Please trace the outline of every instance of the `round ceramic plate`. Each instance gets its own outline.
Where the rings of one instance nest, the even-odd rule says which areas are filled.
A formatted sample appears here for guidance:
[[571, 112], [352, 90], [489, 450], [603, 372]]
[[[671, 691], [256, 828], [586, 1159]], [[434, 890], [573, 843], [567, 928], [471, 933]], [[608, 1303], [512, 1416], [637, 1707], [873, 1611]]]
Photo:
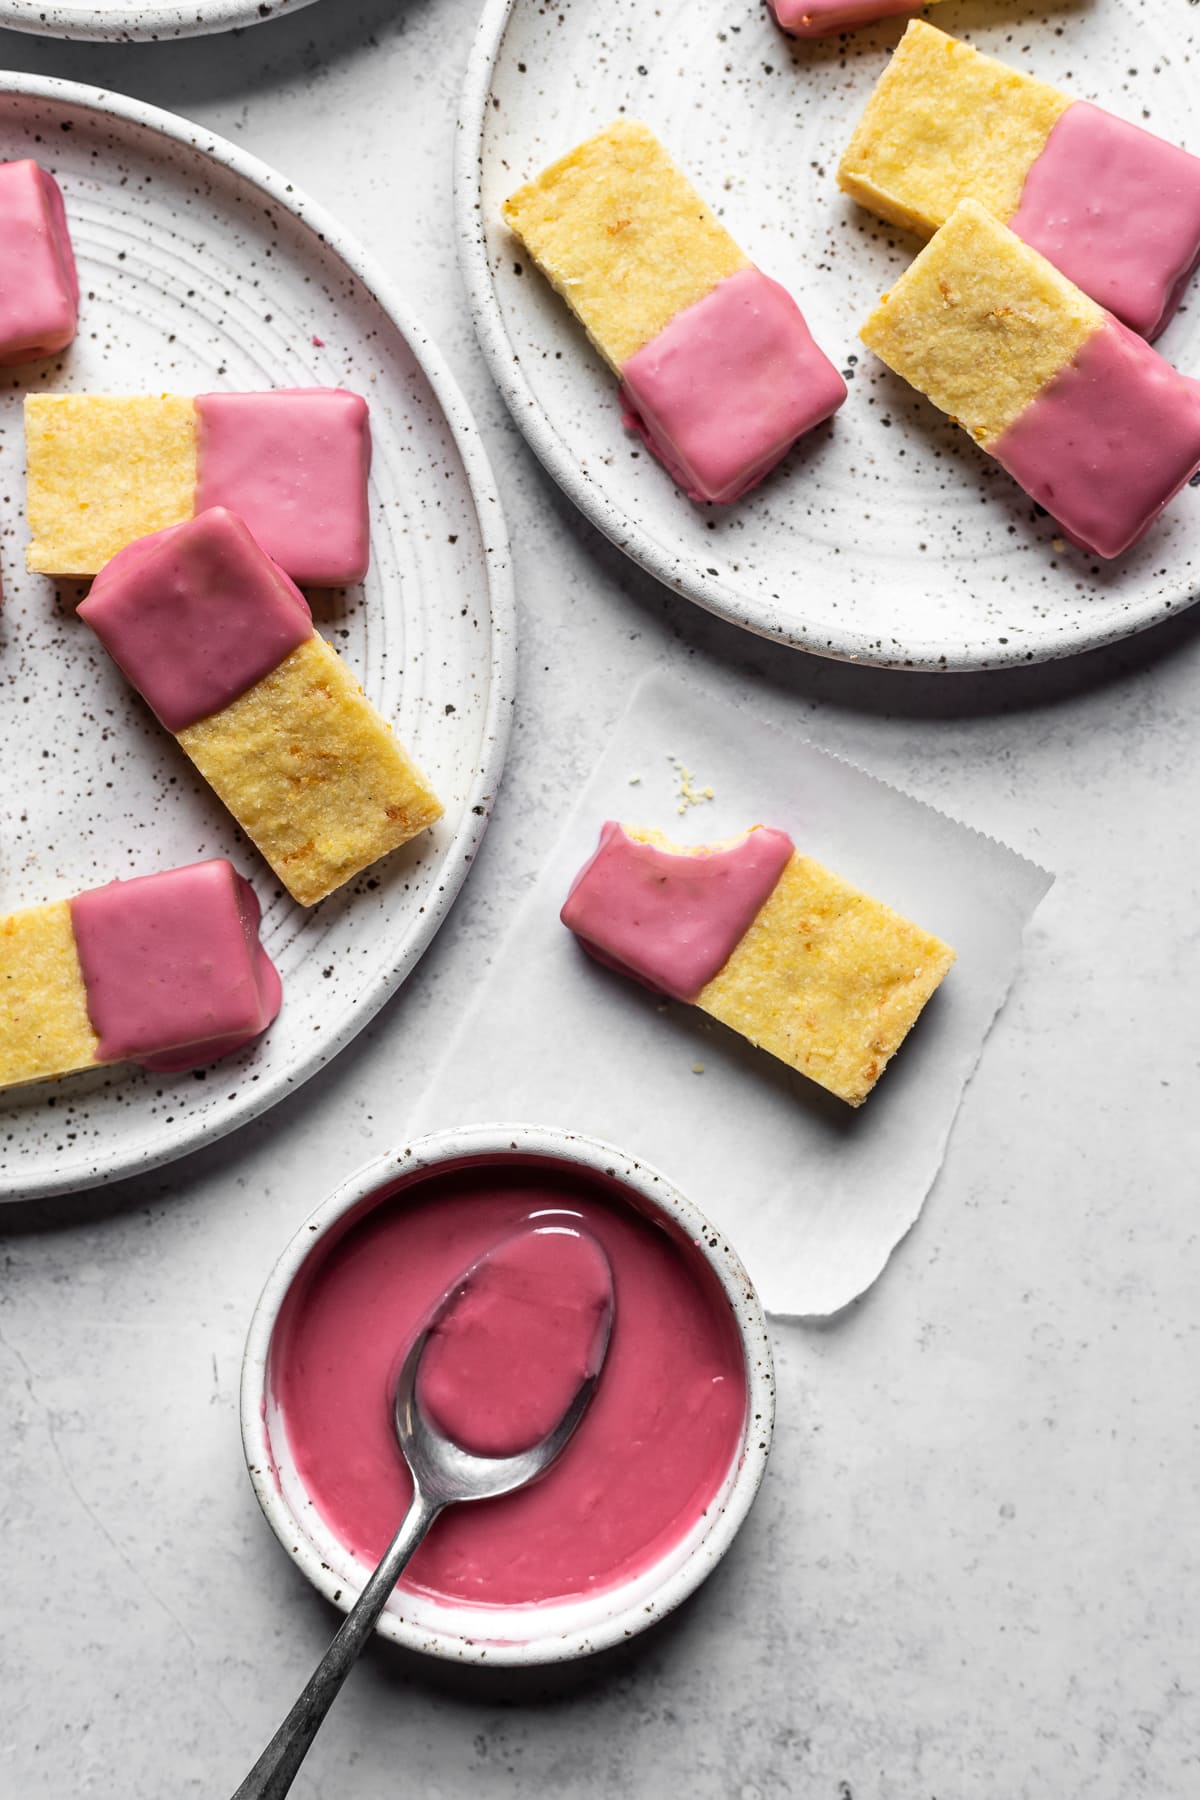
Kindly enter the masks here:
[[145, 5], [139, 0], [0, 0], [0, 26], [37, 35], [83, 40], [161, 41], [220, 32], [254, 24], [312, 4], [312, 0], [176, 0], [175, 4]]
[[[0, 758], [0, 912], [209, 856], [228, 856], [252, 881], [264, 908], [263, 940], [284, 978], [284, 1010], [257, 1046], [199, 1073], [163, 1078], [122, 1065], [0, 1095], [0, 1195], [12, 1199], [74, 1189], [160, 1163], [260, 1113], [335, 1056], [416, 964], [469, 870], [502, 768], [513, 687], [512, 602], [506, 536], [492, 477], [464, 404], [435, 351], [352, 241], [278, 176], [209, 132], [138, 103], [64, 82], [0, 75], [0, 158], [37, 156], [61, 182], [81, 275], [80, 336], [58, 359], [1, 373], [0, 443], [3, 465]], [[314, 617], [431, 778], [446, 808], [443, 821], [311, 911], [295, 906], [174, 743], [125, 683], [74, 609], [85, 588], [24, 573], [22, 394], [28, 390], [197, 392], [340, 384], [369, 397], [373, 438], [371, 571], [361, 587], [313, 597]]]
[[[471, 61], [461, 119], [457, 191], [461, 258], [482, 345], [516, 421], [547, 468], [590, 520], [653, 575], [720, 616], [810, 651], [874, 664], [939, 670], [990, 667], [1062, 656], [1130, 634], [1191, 603], [1200, 585], [1200, 492], [1185, 490], [1140, 545], [1110, 566], [1064, 544], [1055, 527], [961, 431], [863, 349], [856, 329], [918, 248], [917, 241], [858, 210], [836, 187], [836, 161], [905, 23], [896, 21], [830, 42], [801, 45], [780, 34], [761, 0], [689, 0], [688, 6], [609, 0], [601, 9], [578, 0], [489, 0]], [[623, 111], [654, 129], [751, 258], [795, 293], [819, 342], [849, 378], [850, 398], [832, 422], [809, 434], [758, 490], [730, 508], [693, 505], [622, 427], [613, 379], [562, 304], [501, 224], [502, 199], [560, 154]], [[1101, 0], [1055, 9], [989, 0], [949, 1], [933, 10], [931, 23], [1200, 152], [1193, 98], [1200, 20], [1189, 0]], [[1200, 375], [1200, 282], [1158, 346], [1177, 366]]]

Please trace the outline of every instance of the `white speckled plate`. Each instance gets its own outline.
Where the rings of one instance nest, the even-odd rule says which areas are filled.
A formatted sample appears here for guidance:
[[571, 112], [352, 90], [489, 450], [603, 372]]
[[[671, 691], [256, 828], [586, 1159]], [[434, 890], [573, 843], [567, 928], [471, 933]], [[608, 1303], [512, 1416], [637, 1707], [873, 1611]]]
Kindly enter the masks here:
[[[724, 618], [814, 652], [887, 666], [950, 669], [989, 667], [1061, 656], [1130, 634], [1191, 603], [1200, 587], [1200, 492], [1185, 490], [1140, 546], [1110, 566], [1062, 544], [1054, 527], [968, 439], [860, 346], [856, 328], [918, 247], [916, 240], [872, 220], [837, 191], [835, 163], [904, 23], [900, 20], [825, 44], [797, 45], [776, 30], [761, 0], [694, 0], [651, 7], [642, 1], [488, 0], [470, 65], [461, 117], [458, 176], [460, 254], [482, 345], [515, 419], [550, 472], [593, 523], [657, 578]], [[691, 504], [622, 428], [613, 380], [563, 306], [506, 232], [498, 212], [505, 195], [622, 109], [654, 128], [751, 257], [797, 295], [817, 339], [850, 378], [850, 397], [833, 422], [809, 435], [755, 493], [728, 509]], [[931, 15], [938, 26], [1200, 152], [1195, 89], [1200, 18], [1187, 0], [1104, 0], [1053, 7], [950, 0]], [[1181, 368], [1200, 375], [1200, 282], [1158, 346]]]
[[[469, 870], [502, 768], [511, 705], [514, 657], [508, 544], [492, 477], [465, 405], [435, 351], [358, 248], [284, 180], [212, 133], [131, 100], [55, 80], [0, 74], [0, 158], [34, 155], [61, 181], [82, 279], [80, 337], [59, 359], [0, 374], [0, 551], [6, 594], [0, 625], [0, 912], [207, 856], [228, 855], [252, 881], [264, 907], [263, 940], [284, 977], [285, 1008], [260, 1044], [201, 1073], [166, 1078], [121, 1066], [0, 1095], [0, 1197], [15, 1199], [82, 1187], [164, 1162], [260, 1113], [321, 1067], [363, 1026], [419, 959]], [[372, 567], [363, 587], [314, 598], [314, 616], [432, 778], [447, 810], [441, 823], [309, 913], [295, 905], [74, 613], [80, 587], [24, 573], [22, 391], [33, 388], [122, 391], [248, 389], [280, 385], [345, 385], [369, 397], [372, 423]]]
[[142, 5], [141, 0], [0, 0], [0, 26], [36, 35], [61, 37], [74, 40], [161, 41], [210, 34], [258, 23], [313, 3], [313, 0], [178, 0], [173, 4]]

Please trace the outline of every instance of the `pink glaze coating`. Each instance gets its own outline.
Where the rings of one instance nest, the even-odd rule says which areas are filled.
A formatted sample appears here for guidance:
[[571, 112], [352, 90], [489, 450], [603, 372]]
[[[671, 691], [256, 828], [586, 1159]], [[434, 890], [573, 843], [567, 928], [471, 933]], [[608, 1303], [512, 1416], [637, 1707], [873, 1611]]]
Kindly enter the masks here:
[[764, 478], [799, 436], [836, 411], [847, 395], [846, 383], [814, 341], [799, 307], [785, 289], [752, 266], [724, 279], [703, 298], [675, 315], [668, 325], [621, 367], [624, 424], [636, 431], [694, 501], [734, 502]]
[[919, 0], [768, 0], [778, 25], [789, 34], [801, 38], [822, 38], [850, 30], [880, 19], [913, 12], [919, 8]]
[[1200, 381], [1178, 373], [1140, 337], [1110, 315], [1083, 345], [1076, 358], [1052, 378], [1017, 419], [989, 448], [993, 456], [1060, 523], [1073, 542], [1106, 558], [1114, 558], [1136, 542], [1200, 465]]
[[568, 1410], [582, 1384], [601, 1366], [612, 1294], [612, 1275], [602, 1249], [588, 1234], [560, 1223], [523, 1229], [494, 1247], [468, 1274], [433, 1327], [420, 1362], [416, 1389], [419, 1407], [446, 1438], [483, 1457], [507, 1457], [528, 1450], [550, 1435]]
[[603, 824], [598, 849], [576, 877], [559, 917], [598, 959], [679, 1000], [692, 1001], [719, 972], [773, 890], [795, 847], [783, 831], [758, 826], [731, 846], [692, 854], [675, 853], [634, 839], [615, 821]]
[[521, 1605], [604, 1590], [652, 1566], [687, 1534], [715, 1499], [740, 1453], [747, 1401], [745, 1362], [730, 1304], [709, 1266], [684, 1237], [635, 1211], [620, 1187], [564, 1168], [494, 1165], [441, 1173], [394, 1197], [374, 1196], [336, 1242], [321, 1245], [291, 1286], [272, 1336], [267, 1383], [282, 1415], [292, 1462], [325, 1523], [363, 1562], [374, 1564], [390, 1540], [411, 1496], [411, 1483], [393, 1433], [390, 1404], [402, 1356], [434, 1304], [470, 1265], [502, 1239], [530, 1224], [584, 1230], [602, 1246], [613, 1272], [615, 1308], [608, 1354], [592, 1401], [572, 1439], [541, 1481], [507, 1497], [451, 1509], [438, 1520], [400, 1584], [470, 1605]]
[[223, 508], [213, 508], [183, 523], [134, 542], [108, 561], [77, 610], [168, 730], [177, 732], [226, 706], [271, 671], [312, 634], [311, 612], [299, 589], [258, 544], [242, 520]]
[[358, 395], [334, 388], [298, 388], [261, 393], [199, 395], [195, 401], [198, 424], [198, 469], [195, 508], [198, 513], [216, 505], [226, 507], [242, 516], [261, 545], [295, 581], [312, 586], [335, 586], [361, 581], [369, 564], [368, 478], [371, 446], [367, 403]]
[[53, 177], [31, 160], [0, 164], [0, 365], [9, 366], [46, 357], [68, 345], [77, 333], [78, 281], [62, 195]]
[[1151, 340], [1164, 328], [1176, 310], [1200, 258], [1200, 159], [1089, 103], [1074, 102], [1054, 124], [1044, 148], [1028, 171], [1017, 210], [1008, 221], [1010, 228], [1128, 326]]
[[89, 1018], [98, 1038], [97, 1062], [133, 1061], [164, 1073], [195, 1068], [236, 1052], [263, 1032], [280, 1010], [282, 991], [278, 973], [259, 941], [260, 908], [252, 887], [224, 859], [215, 859], [160, 873], [112, 884], [77, 895], [70, 903], [73, 928], [86, 989]]

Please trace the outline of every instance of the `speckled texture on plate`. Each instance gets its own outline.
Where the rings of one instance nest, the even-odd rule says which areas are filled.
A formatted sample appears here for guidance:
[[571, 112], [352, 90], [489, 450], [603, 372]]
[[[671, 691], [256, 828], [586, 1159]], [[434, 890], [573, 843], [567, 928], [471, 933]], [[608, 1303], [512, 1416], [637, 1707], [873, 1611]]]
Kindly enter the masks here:
[[[757, 0], [704, 0], [649, 9], [637, 0], [613, 0], [600, 11], [579, 1], [488, 0], [468, 72], [458, 143], [457, 193], [460, 255], [483, 348], [516, 421], [551, 474], [597, 527], [657, 578], [720, 616], [813, 652], [876, 664], [937, 670], [994, 667], [1070, 654], [1132, 633], [1191, 603], [1200, 588], [1200, 490], [1185, 490], [1140, 545], [1110, 566], [1064, 544], [1056, 528], [964, 434], [870, 355], [857, 339], [858, 326], [918, 248], [918, 240], [873, 219], [837, 191], [836, 161], [905, 21], [886, 23], [833, 42], [801, 44], [784, 38]], [[797, 296], [817, 339], [850, 381], [847, 405], [802, 442], [756, 492], [730, 508], [695, 507], [622, 428], [614, 383], [557, 297], [531, 267], [499, 219], [502, 199], [554, 157], [622, 111], [648, 122], [750, 256]], [[938, 8], [938, 26], [1198, 152], [1193, 103], [1198, 20], [1187, 0], [1097, 0], [1087, 7], [995, 6], [973, 0]], [[1200, 281], [1157, 347], [1182, 370], [1200, 375]]]
[[163, 41], [219, 32], [259, 23], [310, 4], [314, 0], [177, 0], [173, 3], [143, 4], [141, 0], [0, 0], [0, 26], [32, 34], [82, 40]]
[[[0, 1096], [0, 1199], [76, 1189], [167, 1160], [261, 1112], [326, 1063], [367, 1021], [418, 960], [470, 868], [501, 772], [511, 707], [514, 659], [507, 540], [491, 475], [464, 404], [435, 351], [338, 227], [263, 165], [206, 131], [136, 102], [55, 80], [0, 75], [0, 157], [37, 156], [62, 183], [82, 281], [80, 336], [59, 358], [5, 373], [0, 393], [1, 557], [7, 597], [0, 615], [0, 735], [6, 776], [0, 803], [0, 911], [207, 856], [226, 855], [252, 880], [264, 908], [263, 941], [284, 977], [284, 1011], [260, 1044], [199, 1074], [165, 1077], [122, 1066]], [[345, 385], [369, 397], [373, 432], [371, 569], [362, 587], [314, 597], [314, 616], [433, 781], [447, 811], [443, 821], [309, 913], [295, 905], [74, 613], [84, 586], [24, 574], [22, 395], [27, 388], [190, 392], [283, 385]]]

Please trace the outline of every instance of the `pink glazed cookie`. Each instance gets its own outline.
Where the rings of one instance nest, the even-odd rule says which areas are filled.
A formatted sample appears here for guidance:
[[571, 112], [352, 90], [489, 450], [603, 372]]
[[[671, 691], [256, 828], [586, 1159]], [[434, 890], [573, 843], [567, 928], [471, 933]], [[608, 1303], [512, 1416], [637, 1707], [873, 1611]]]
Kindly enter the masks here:
[[259, 942], [260, 907], [251, 886], [222, 858], [105, 886], [0, 918], [0, 1086], [15, 1085], [125, 1060], [162, 1072], [195, 1068], [235, 1053], [261, 1035], [279, 1011], [282, 994], [278, 973]]
[[599, 846], [573, 882], [560, 917], [594, 959], [676, 1000], [696, 1006], [853, 1106], [861, 1105], [956, 957], [950, 947], [796, 849], [786, 832], [760, 825], [726, 843], [683, 849], [656, 833], [608, 821], [602, 826]]
[[76, 335], [79, 287], [62, 195], [54, 178], [31, 159], [0, 164], [0, 365], [9, 366], [48, 357], [69, 344]]
[[506, 222], [574, 312], [619, 380], [624, 423], [639, 435], [691, 499], [729, 504], [760, 483], [799, 437], [830, 417], [846, 398], [846, 383], [814, 340], [800, 308], [786, 289], [752, 265], [644, 124], [621, 119], [559, 160], [504, 204]]
[[1200, 466], [1200, 382], [1180, 372], [974, 201], [964, 201], [879, 303], [860, 334], [880, 358], [955, 420], [1047, 510], [1076, 544], [1107, 559], [1121, 555], [1141, 538]]
[[839, 165], [839, 185], [872, 212], [928, 238], [964, 200], [976, 201], [1132, 330], [1152, 340], [1173, 317], [1200, 258], [1200, 158], [1142, 128], [992, 58], [921, 21], [912, 21], [880, 79]]
[[371, 443], [367, 403], [359, 395], [336, 388], [297, 388], [255, 393], [183, 395], [30, 394], [25, 401], [27, 504], [32, 540], [26, 557], [31, 571], [53, 575], [94, 575], [129, 544], [221, 506], [244, 518], [258, 541], [294, 581], [317, 588], [361, 581], [369, 565], [369, 477]]
[[[879, 20], [913, 12], [920, 0], [767, 0], [778, 25], [790, 35], [801, 38], [823, 38], [849, 31]], [[935, 0], [926, 0], [931, 5]]]
[[237, 515], [213, 506], [199, 516], [126, 547], [101, 571], [78, 612], [230, 810], [298, 903], [310, 906], [435, 822], [443, 810], [432, 789], [334, 649], [315, 630], [306, 600]]

